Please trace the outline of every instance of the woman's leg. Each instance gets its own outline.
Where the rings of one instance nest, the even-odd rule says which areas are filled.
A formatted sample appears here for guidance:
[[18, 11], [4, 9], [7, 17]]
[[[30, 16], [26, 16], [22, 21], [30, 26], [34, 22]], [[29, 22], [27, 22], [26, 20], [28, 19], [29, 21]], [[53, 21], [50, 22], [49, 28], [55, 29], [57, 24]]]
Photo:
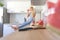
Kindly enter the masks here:
[[29, 20], [23, 23], [19, 26], [19, 30], [21, 28], [23, 28], [28, 25], [33, 21], [33, 18], [31, 17], [28, 19]]
[[31, 17], [28, 19], [29, 20], [23, 23], [19, 26], [17, 27], [16, 25], [12, 25], [12, 28], [16, 30], [17, 29], [22, 29], [26, 26], [30, 24], [33, 20], [33, 18]]
[[33, 18], [32, 25], [33, 27], [35, 24], [35, 18]]

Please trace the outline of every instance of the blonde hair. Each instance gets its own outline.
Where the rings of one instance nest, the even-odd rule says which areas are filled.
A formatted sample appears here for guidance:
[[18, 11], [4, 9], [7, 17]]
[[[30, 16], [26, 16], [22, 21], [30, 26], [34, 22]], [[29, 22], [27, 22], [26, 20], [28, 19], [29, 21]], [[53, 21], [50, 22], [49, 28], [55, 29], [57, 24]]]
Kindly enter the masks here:
[[34, 7], [33, 6], [29, 7], [33, 10], [34, 10]]

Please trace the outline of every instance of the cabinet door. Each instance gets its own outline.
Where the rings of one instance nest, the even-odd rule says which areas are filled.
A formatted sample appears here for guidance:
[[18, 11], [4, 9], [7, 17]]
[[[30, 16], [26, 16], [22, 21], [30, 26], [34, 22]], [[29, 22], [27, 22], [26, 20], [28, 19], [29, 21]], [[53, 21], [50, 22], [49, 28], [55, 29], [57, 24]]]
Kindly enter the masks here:
[[41, 1], [43, 0], [31, 0], [31, 4], [36, 6], [39, 5], [44, 5], [46, 1], [46, 0]]
[[3, 25], [4, 24], [0, 23], [0, 37], [4, 36], [3, 35]]
[[8, 9], [4, 8], [3, 13], [3, 23], [9, 23], [10, 21], [10, 14], [6, 12], [8, 11], [6, 10]]

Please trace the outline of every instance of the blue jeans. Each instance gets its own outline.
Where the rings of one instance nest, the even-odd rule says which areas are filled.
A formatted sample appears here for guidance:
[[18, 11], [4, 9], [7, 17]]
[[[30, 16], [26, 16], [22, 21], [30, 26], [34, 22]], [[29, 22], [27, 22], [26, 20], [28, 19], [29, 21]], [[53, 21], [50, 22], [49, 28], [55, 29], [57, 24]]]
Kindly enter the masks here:
[[24, 27], [30, 24], [33, 20], [33, 18], [31, 17], [28, 19], [29, 20], [23, 23], [19, 26], [19, 29], [23, 29]]

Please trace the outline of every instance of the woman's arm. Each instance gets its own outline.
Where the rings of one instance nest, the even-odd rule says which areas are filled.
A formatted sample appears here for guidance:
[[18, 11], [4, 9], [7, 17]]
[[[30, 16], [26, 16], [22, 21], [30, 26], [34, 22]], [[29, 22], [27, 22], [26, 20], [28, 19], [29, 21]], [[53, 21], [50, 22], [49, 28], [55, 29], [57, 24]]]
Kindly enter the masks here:
[[36, 12], [34, 10], [32, 13], [33, 18], [34, 17], [36, 16]]
[[29, 11], [27, 11], [27, 17], [31, 16], [30, 15]]

